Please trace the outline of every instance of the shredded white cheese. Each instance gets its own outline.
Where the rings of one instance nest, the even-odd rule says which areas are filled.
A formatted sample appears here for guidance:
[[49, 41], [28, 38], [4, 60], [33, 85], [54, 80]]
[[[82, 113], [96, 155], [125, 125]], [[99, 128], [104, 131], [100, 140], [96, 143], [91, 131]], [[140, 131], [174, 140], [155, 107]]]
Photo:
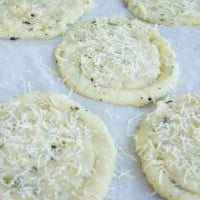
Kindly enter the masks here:
[[[124, 87], [128, 89], [138, 87], [143, 85], [145, 81], [144, 80], [151, 81], [157, 78], [160, 71], [159, 67], [160, 67], [159, 53], [155, 45], [151, 44], [148, 32], [148, 28], [140, 24], [134, 23], [130, 20], [130, 23], [125, 23], [117, 18], [100, 18], [102, 19], [97, 19], [82, 27], [74, 32], [70, 33], [71, 36], [80, 41], [79, 45], [81, 46], [80, 50], [76, 56], [75, 60], [80, 60], [80, 67], [83, 74], [94, 82], [98, 86], [110, 87], [115, 88], [120, 88]], [[140, 82], [143, 78], [143, 83]]]

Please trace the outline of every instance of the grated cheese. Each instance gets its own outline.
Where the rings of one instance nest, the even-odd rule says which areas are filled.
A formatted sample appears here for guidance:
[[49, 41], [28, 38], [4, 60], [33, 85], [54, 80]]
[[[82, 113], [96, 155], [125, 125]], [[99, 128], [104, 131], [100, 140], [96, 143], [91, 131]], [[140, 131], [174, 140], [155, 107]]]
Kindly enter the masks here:
[[[123, 87], [127, 89], [143, 86], [144, 83], [141, 83], [141, 79], [146, 80], [145, 83], [154, 80], [158, 75], [160, 71], [159, 66], [160, 68], [159, 53], [155, 46], [149, 42], [148, 29], [131, 21], [127, 24], [122, 22], [117, 18], [103, 18], [99, 19], [95, 19], [95, 26], [88, 30], [88, 24], [80, 28], [82, 31], [82, 36], [76, 37], [76, 40], [84, 36], [84, 42], [80, 43], [81, 49], [74, 59], [80, 60], [82, 73], [89, 79], [93, 78], [94, 83], [98, 86], [117, 88], [121, 88]], [[77, 34], [75, 31], [74, 33], [70, 33], [70, 35]]]

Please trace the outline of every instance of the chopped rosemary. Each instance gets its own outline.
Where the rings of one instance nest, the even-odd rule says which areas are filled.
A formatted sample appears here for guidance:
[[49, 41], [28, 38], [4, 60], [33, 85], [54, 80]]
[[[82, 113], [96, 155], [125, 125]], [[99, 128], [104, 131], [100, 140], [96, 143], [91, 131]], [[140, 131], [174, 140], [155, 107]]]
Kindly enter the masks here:
[[21, 23], [28, 25], [30, 25], [30, 22], [28, 21], [24, 21]]
[[108, 25], [114, 26], [118, 26], [119, 24], [111, 22], [108, 22]]
[[164, 125], [165, 124], [169, 122], [169, 118], [165, 116], [163, 120]]
[[173, 102], [173, 100], [169, 100], [165, 102], [168, 103], [166, 104], [171, 103]]
[[10, 37], [10, 40], [17, 40], [19, 38], [14, 37]]

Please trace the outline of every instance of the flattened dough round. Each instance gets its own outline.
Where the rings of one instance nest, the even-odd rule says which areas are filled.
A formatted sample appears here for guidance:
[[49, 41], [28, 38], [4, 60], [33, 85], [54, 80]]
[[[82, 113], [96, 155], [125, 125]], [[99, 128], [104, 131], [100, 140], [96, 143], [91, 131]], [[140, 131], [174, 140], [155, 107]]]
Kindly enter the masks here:
[[200, 26], [200, 0], [126, 0], [128, 5], [129, 10], [136, 16], [141, 18], [146, 21], [153, 23], [167, 25], [183, 25], [196, 26]]
[[84, 14], [88, 7], [90, 0], [0, 0], [0, 38], [9, 38], [13, 40], [18, 38], [25, 39], [49, 39], [57, 36], [65, 32], [69, 24], [72, 24], [80, 18]]
[[55, 51], [55, 56], [59, 72], [61, 77], [66, 84], [77, 92], [87, 97], [106, 102], [117, 104], [127, 104], [140, 106], [148, 103], [167, 94], [176, 84], [178, 75], [178, 69], [174, 55], [166, 40], [154, 29], [137, 20], [133, 20], [123, 17], [104, 17], [102, 18], [94, 19], [86, 23], [76, 27], [68, 33], [62, 42], [57, 47]]
[[136, 146], [143, 168], [148, 180], [153, 186], [157, 193], [169, 200], [200, 200], [200, 93], [194, 93], [180, 96], [157, 103], [157, 106], [155, 110], [149, 114], [142, 120], [137, 128], [135, 138]]
[[0, 199], [15, 200], [20, 200], [24, 199], [29, 200], [35, 199], [42, 200], [90, 200], [95, 199], [99, 200], [104, 198], [107, 192], [112, 176], [116, 152], [113, 141], [110, 136], [104, 124], [101, 120], [91, 113], [67, 98], [66, 96], [52, 93], [30, 93], [0, 105]]

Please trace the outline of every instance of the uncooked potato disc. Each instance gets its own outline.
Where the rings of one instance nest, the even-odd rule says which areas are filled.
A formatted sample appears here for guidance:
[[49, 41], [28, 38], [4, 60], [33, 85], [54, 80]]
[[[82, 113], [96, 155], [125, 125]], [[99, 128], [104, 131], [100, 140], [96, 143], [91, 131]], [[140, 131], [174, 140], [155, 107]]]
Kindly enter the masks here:
[[89, 6], [90, 0], [0, 0], [0, 38], [10, 38], [11, 40], [22, 39], [49, 39], [57, 36], [65, 32], [69, 24], [73, 24], [75, 22], [87, 11]]
[[64, 83], [75, 91], [87, 97], [106, 102], [117, 104], [142, 106], [166, 95], [169, 91], [175, 87], [178, 76], [178, 68], [176, 63], [174, 54], [166, 40], [153, 28], [137, 20], [133, 20], [123, 17], [102, 17], [104, 18], [93, 19], [90, 21], [74, 27], [71, 31], [69, 31], [63, 41], [56, 47], [55, 56], [59, 73]]
[[105, 197], [111, 180], [114, 167], [116, 151], [112, 140], [103, 122], [97, 117], [79, 105], [70, 100], [66, 96], [52, 93], [30, 93], [18, 98], [13, 99], [6, 103], [0, 104], [0, 199], [5, 200], [20, 200], [24, 199], [29, 200], [83, 200], [93, 200], [91, 199], [101, 200]]
[[200, 200], [200, 189], [199, 185], [200, 179], [200, 96], [199, 92], [194, 94], [189, 94], [180, 96], [157, 103], [155, 110], [147, 115], [139, 124], [136, 131], [135, 141], [137, 150], [141, 161], [143, 170], [145, 173], [150, 184], [152, 184], [157, 193], [169, 200]]
[[200, 0], [126, 0], [129, 10], [136, 16], [146, 21], [158, 24], [171, 25], [185, 25], [196, 26], [200, 26]]

